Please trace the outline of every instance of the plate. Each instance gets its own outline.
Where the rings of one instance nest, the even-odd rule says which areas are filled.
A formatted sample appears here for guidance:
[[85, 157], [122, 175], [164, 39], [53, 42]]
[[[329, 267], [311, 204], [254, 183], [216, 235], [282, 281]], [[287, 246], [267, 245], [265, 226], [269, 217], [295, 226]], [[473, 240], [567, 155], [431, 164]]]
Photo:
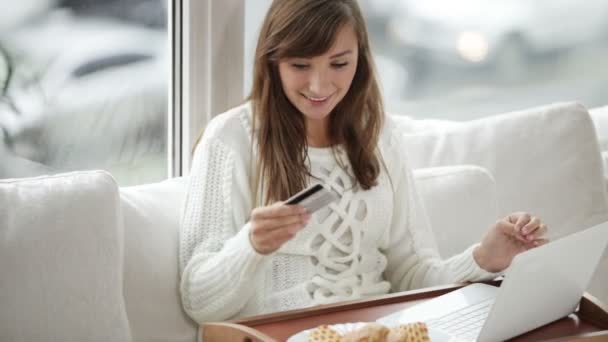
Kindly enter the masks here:
[[[357, 322], [355, 323], [347, 323], [330, 325], [330, 327], [339, 333], [343, 335], [354, 330], [356, 330], [367, 324], [372, 322]], [[448, 335], [444, 332], [436, 329], [429, 328], [429, 337], [431, 342], [454, 342], [458, 340]], [[290, 337], [286, 342], [308, 342], [308, 336], [312, 330], [317, 329], [315, 328], [302, 331]]]

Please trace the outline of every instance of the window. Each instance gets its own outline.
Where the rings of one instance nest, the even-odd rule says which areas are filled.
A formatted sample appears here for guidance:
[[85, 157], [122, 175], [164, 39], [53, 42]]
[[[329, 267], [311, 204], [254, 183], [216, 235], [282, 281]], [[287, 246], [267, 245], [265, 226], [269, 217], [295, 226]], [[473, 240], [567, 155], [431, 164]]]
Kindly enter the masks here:
[[171, 54], [168, 37], [167, 6], [166, 0], [135, 0], [131, 1], [109, 0], [25, 0], [3, 8], [0, 16], [0, 178], [22, 177], [86, 169], [105, 169], [112, 173], [120, 185], [143, 184], [168, 178], [168, 147], [169, 98]]
[[445, 0], [362, 0], [361, 4], [367, 20], [389, 111], [423, 118], [430, 117], [454, 120], [469, 120], [492, 114], [560, 101], [577, 100], [589, 108], [606, 104], [605, 88], [608, 81], [608, 68], [604, 65], [608, 54], [608, 0], [592, 0], [581, 2], [566, 0], [500, 0], [488, 1], [466, 0], [451, 1]]

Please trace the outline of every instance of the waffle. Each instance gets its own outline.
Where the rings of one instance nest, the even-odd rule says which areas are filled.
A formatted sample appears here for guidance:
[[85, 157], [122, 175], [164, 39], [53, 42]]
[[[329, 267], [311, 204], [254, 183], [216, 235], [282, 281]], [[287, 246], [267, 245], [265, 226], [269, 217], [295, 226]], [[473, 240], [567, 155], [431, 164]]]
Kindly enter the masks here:
[[428, 331], [426, 324], [419, 322], [408, 324], [392, 328], [389, 333], [387, 337], [386, 342], [430, 342]]
[[340, 341], [341, 342], [385, 342], [390, 331], [387, 327], [377, 323], [371, 323], [367, 324], [359, 329], [355, 330], [344, 335]]
[[358, 329], [350, 332], [342, 336], [336, 331], [327, 325], [322, 325], [310, 332], [308, 339], [309, 342], [430, 342], [428, 331], [425, 323], [417, 322], [389, 328], [377, 323], [369, 323]]
[[321, 325], [310, 333], [308, 337], [308, 342], [341, 342], [342, 336], [337, 332], [327, 325]]

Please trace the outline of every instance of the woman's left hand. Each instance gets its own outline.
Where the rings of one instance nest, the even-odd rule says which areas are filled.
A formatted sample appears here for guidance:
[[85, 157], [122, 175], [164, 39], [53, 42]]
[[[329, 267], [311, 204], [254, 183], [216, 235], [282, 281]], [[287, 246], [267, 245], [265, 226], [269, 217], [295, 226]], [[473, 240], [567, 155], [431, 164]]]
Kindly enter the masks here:
[[513, 258], [518, 254], [527, 250], [544, 244], [549, 241], [544, 237], [547, 232], [547, 226], [541, 222], [539, 218], [533, 217], [529, 214], [524, 212], [516, 212], [498, 221], [486, 234], [483, 238], [480, 245], [474, 251], [474, 257], [479, 266], [489, 272], [499, 272], [504, 270], [510, 265]]

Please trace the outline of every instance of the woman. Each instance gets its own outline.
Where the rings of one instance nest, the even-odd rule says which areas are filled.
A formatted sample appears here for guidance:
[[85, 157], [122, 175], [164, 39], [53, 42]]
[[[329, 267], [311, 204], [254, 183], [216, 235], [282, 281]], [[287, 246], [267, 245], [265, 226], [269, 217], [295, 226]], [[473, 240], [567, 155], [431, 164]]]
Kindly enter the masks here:
[[[441, 260], [403, 152], [400, 134], [385, 116], [375, 75], [365, 24], [356, 0], [274, 0], [266, 17], [257, 43], [253, 89], [247, 103], [218, 116], [211, 121], [195, 151], [181, 235], [180, 258], [182, 299], [185, 310], [195, 321], [200, 322], [285, 310], [447, 283], [489, 279], [507, 267], [516, 254], [547, 242], [543, 237], [548, 228], [526, 213], [516, 213], [496, 223], [478, 244], [447, 260]], [[319, 182], [335, 191], [340, 199], [312, 215], [299, 205], [286, 205], [283, 201], [307, 186]]]

